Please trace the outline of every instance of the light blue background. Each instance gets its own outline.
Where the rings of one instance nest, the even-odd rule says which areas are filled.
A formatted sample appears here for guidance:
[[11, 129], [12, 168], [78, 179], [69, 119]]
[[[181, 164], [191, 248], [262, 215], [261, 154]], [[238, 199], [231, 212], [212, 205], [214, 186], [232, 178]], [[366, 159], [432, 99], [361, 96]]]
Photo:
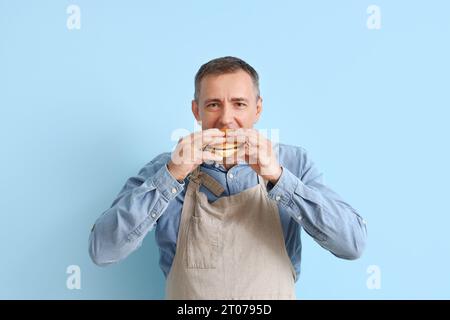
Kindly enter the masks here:
[[[158, 265], [159, 255], [152, 232], [147, 236], [142, 247], [123, 262], [106, 268], [98, 268], [89, 259], [87, 249], [89, 231], [96, 218], [109, 207], [126, 180], [160, 152], [172, 150], [171, 133], [178, 128], [193, 130], [194, 123], [190, 108], [195, 73], [201, 64], [215, 57], [233, 55], [243, 58], [259, 70], [265, 110], [257, 128], [279, 128], [281, 142], [304, 146], [324, 173], [326, 182], [358, 210], [368, 222], [369, 242], [363, 257], [355, 261], [340, 260], [324, 250], [304, 234], [302, 274], [297, 286], [297, 298], [387, 299], [450, 298], [449, 181], [449, 144], [450, 6], [448, 1], [89, 1], [12, 1], [0, 0], [0, 101], [1, 173], [0, 194], [1, 234], [0, 298], [79, 299], [159, 299], [164, 297], [164, 279]], [[366, 8], [371, 4], [380, 5], [382, 30], [368, 30]], [[68, 30], [66, 8], [70, 3], [81, 7], [81, 30]], [[81, 290], [68, 290], [66, 269], [70, 264], [81, 267]], [[381, 289], [371, 291], [366, 285], [370, 264], [381, 268]]]

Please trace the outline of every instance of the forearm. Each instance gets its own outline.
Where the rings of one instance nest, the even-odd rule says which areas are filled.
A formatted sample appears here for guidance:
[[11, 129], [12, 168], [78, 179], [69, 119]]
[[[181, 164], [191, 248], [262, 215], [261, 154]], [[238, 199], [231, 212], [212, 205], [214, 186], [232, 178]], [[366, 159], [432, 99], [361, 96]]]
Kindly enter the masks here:
[[107, 265], [122, 260], [135, 250], [140, 246], [145, 236], [155, 225], [157, 220], [164, 212], [168, 206], [169, 202], [179, 194], [184, 186], [170, 176], [166, 166], [163, 166], [152, 176], [146, 179], [139, 177], [133, 177], [126, 183], [133, 186], [122, 192], [114, 202], [112, 206], [101, 215], [97, 220], [90, 235], [89, 242], [89, 250], [92, 260], [99, 265]]
[[348, 204], [341, 199], [340, 196], [321, 183], [319, 178], [313, 179], [306, 184], [284, 167], [283, 173], [278, 182], [268, 194], [280, 204], [292, 217], [297, 222], [322, 246], [340, 258], [349, 259], [355, 259], [360, 256], [365, 246], [366, 238], [366, 227], [365, 222], [356, 211]]

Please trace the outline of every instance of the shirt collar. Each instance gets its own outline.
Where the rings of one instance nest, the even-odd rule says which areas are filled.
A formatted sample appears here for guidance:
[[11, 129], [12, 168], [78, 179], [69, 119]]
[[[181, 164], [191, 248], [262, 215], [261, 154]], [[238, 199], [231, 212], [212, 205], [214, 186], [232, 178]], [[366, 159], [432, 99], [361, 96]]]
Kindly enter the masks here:
[[[220, 163], [213, 161], [206, 161], [200, 166], [210, 169], [215, 170], [219, 170], [223, 172], [227, 172], [228, 170]], [[239, 160], [238, 159], [238, 163], [234, 166], [231, 168], [244, 167], [248, 166], [248, 165], [245, 161]]]

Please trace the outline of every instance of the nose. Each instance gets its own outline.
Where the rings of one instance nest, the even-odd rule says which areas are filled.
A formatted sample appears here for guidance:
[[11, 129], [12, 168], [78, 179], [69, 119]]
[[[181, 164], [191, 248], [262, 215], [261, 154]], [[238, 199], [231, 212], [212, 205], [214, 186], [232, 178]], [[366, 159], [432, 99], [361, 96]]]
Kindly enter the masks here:
[[222, 109], [220, 119], [220, 126], [223, 127], [231, 127], [231, 126], [234, 122], [234, 112], [232, 106], [231, 106], [227, 104], [226, 103]]

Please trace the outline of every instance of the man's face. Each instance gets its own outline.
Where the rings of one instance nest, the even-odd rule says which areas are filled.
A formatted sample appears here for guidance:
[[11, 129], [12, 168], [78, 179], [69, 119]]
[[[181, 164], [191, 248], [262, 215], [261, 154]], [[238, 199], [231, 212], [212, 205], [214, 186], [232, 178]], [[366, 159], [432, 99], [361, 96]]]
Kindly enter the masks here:
[[213, 128], [229, 128], [233, 129], [242, 128], [252, 128], [255, 123], [259, 118], [262, 108], [262, 99], [257, 97], [257, 93], [251, 77], [245, 71], [241, 70], [236, 72], [220, 75], [208, 75], [201, 80], [198, 101], [192, 100], [192, 111], [197, 121], [202, 121], [202, 130]]

